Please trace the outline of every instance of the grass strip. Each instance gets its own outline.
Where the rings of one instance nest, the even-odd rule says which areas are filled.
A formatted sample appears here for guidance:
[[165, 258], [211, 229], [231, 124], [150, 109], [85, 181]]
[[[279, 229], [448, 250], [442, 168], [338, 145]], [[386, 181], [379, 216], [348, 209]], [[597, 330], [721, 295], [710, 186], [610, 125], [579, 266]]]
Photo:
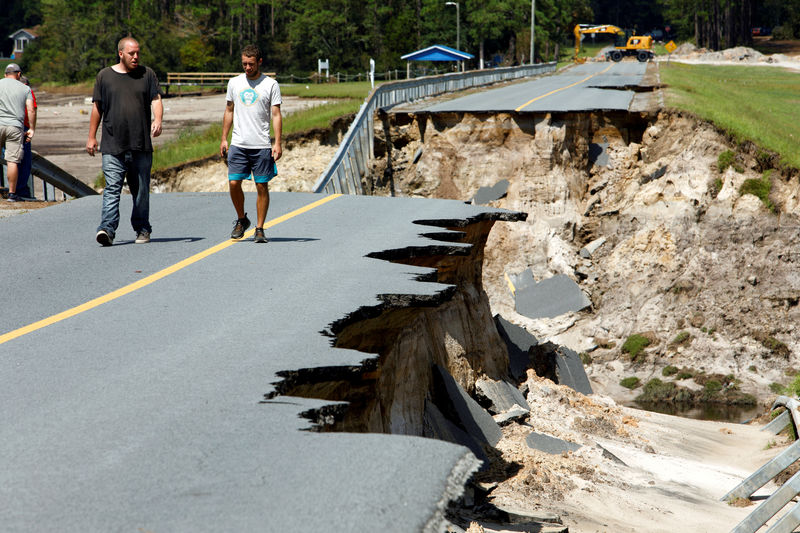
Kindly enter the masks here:
[[296, 96], [306, 98], [334, 98], [365, 99], [369, 94], [371, 90], [371, 84], [368, 82], [348, 82], [346, 83], [297, 84], [286, 84], [282, 83], [280, 86], [282, 95], [291, 96]]
[[[175, 139], [155, 148], [153, 158], [153, 170], [160, 170], [178, 165], [190, 161], [210, 156], [218, 152], [221, 138], [221, 118], [220, 123], [212, 125], [202, 129], [188, 127], [180, 131]], [[327, 128], [334, 119], [357, 112], [363, 100], [349, 99], [317, 106], [289, 114], [283, 118], [283, 134], [285, 135], [317, 128]]]
[[661, 63], [660, 73], [662, 82], [667, 84], [666, 100], [668, 106], [689, 111], [701, 119], [711, 122], [728, 133], [738, 142], [749, 140], [761, 147], [779, 154], [783, 164], [800, 169], [800, 152], [797, 148], [800, 140], [800, 86], [797, 73], [776, 67], [694, 65], [672, 62], [668, 64]]

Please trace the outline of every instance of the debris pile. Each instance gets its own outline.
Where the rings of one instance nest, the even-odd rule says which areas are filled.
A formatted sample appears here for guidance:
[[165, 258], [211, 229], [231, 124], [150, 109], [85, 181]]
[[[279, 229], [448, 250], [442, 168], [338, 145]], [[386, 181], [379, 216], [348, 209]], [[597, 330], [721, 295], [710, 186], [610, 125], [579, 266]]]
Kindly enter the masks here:
[[784, 54], [764, 54], [752, 48], [740, 46], [718, 51], [712, 51], [705, 48], [699, 48], [691, 43], [683, 43], [674, 50], [670, 57], [684, 62], [716, 64], [722, 64], [779, 65], [800, 68], [800, 59], [791, 57]]

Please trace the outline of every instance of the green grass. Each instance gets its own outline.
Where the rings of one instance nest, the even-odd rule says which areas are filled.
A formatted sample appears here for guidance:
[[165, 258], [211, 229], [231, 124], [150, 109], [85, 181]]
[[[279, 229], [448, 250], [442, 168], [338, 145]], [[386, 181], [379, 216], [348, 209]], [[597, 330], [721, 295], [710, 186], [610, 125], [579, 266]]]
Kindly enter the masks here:
[[688, 343], [691, 339], [691, 334], [686, 331], [680, 331], [670, 343], [671, 346], [679, 346]]
[[662, 375], [666, 377], [668, 377], [676, 374], [680, 371], [679, 370], [676, 366], [670, 365], [668, 365], [662, 369]]
[[627, 338], [621, 349], [624, 352], [629, 354], [631, 360], [636, 361], [641, 352], [647, 346], [651, 344], [651, 340], [643, 335], [637, 334], [633, 334]]
[[[348, 83], [294, 84], [280, 84], [281, 95], [296, 96], [307, 98], [332, 98], [365, 99], [369, 94], [371, 90], [371, 86], [369, 82], [346, 82]], [[376, 86], [380, 85], [376, 82]]]
[[626, 377], [620, 381], [620, 385], [626, 388], [631, 389], [637, 388], [640, 384], [640, 379], [637, 377]]
[[776, 394], [784, 394], [785, 390], [785, 387], [779, 383], [774, 382], [769, 385], [769, 387], [770, 391]]
[[363, 103], [363, 99], [351, 99], [330, 103], [293, 113], [283, 119], [283, 128], [284, 134], [289, 134], [304, 131], [315, 128], [325, 128], [329, 126], [332, 120], [347, 115], [355, 113], [359, 110]]
[[[182, 130], [174, 140], [156, 148], [153, 157], [153, 170], [160, 170], [201, 158], [210, 156], [218, 152], [221, 138], [221, 120], [220, 123], [212, 125], [204, 129], [190, 129]], [[317, 128], [326, 128], [336, 118], [357, 112], [363, 100], [349, 99], [319, 106], [290, 114], [283, 118], [283, 134], [285, 135]]]
[[800, 376], [796, 376], [791, 383], [777, 391], [773, 389], [773, 392], [777, 392], [782, 394], [796, 398], [800, 398]]
[[718, 157], [718, 171], [723, 174], [729, 167], [733, 167], [735, 171], [739, 173], [743, 173], [744, 169], [737, 164], [735, 160], [736, 154], [730, 150], [726, 150], [721, 153]]
[[739, 189], [740, 194], [751, 194], [759, 198], [765, 207], [772, 212], [776, 212], [776, 207], [770, 199], [769, 197], [772, 187], [772, 181], [770, 177], [771, 169], [765, 172], [761, 179], [746, 179]]
[[94, 84], [94, 79], [88, 81], [77, 83], [52, 82], [50, 81], [37, 84], [37, 89], [50, 93], [58, 94], [81, 95], [92, 95]]
[[666, 105], [688, 111], [729, 133], [738, 142], [750, 140], [762, 148], [779, 153], [782, 163], [800, 169], [800, 152], [797, 148], [800, 141], [800, 87], [796, 73], [773, 67], [692, 65], [671, 62], [667, 64], [661, 63], [660, 74], [662, 82], [668, 85]]

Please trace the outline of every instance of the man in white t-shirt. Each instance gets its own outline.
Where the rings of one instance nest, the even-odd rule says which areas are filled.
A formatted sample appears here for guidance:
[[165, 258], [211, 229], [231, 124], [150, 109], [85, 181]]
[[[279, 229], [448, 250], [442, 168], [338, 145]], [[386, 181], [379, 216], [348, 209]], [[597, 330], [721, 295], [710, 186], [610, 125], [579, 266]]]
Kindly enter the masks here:
[[[254, 44], [243, 47], [241, 57], [244, 73], [229, 80], [227, 88], [226, 107], [223, 117], [220, 153], [223, 158], [227, 158], [230, 195], [237, 215], [230, 238], [241, 239], [251, 223], [244, 210], [244, 194], [242, 190], [242, 179], [254, 179], [257, 191], [257, 221], [254, 238], [254, 243], [267, 243], [263, 228], [269, 205], [268, 183], [277, 173], [276, 161], [281, 157], [282, 118], [280, 108], [282, 101], [278, 83], [260, 72], [262, 60], [260, 51]], [[274, 138], [270, 144], [270, 118], [272, 122]], [[233, 130], [230, 149], [227, 140], [232, 126]]]

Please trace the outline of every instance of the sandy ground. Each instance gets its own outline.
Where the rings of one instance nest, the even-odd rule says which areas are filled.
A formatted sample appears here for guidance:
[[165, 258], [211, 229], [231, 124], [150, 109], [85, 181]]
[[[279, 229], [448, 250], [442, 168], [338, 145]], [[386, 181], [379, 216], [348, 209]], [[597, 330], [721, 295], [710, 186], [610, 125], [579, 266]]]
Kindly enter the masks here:
[[[741, 508], [719, 501], [723, 496], [783, 449], [787, 442], [786, 438], [762, 432], [760, 424], [750, 425], [702, 421], [619, 407], [612, 399], [596, 394], [585, 396], [529, 372], [527, 402], [533, 413], [527, 422], [503, 427], [503, 438], [497, 446], [507, 464], [521, 465], [521, 469], [512, 477], [504, 480], [491, 492], [490, 499], [494, 505], [507, 510], [521, 510], [534, 515], [548, 513], [558, 515], [571, 533], [615, 533], [691, 531], [695, 533], [729, 531], [755, 509], [755, 503]], [[551, 455], [528, 447], [524, 440], [533, 431], [581, 445], [577, 451]], [[777, 487], [772, 482], [756, 493], [757, 497], [771, 494]]]
[[[622, 461], [624, 465], [607, 461], [602, 473], [610, 482], [585, 483], [567, 496], [558, 508], [572, 532], [670, 532], [674, 531], [717, 532], [729, 531], [752, 511], [756, 506], [736, 507], [720, 501], [721, 497], [779, 452], [779, 447], [767, 448], [777, 437], [763, 433], [755, 426], [707, 422], [625, 409], [624, 411], [639, 418], [638, 427], [634, 431], [651, 442], [651, 448], [644, 449], [611, 440], [599, 439], [598, 443]], [[756, 495], [769, 495], [777, 488], [771, 483]]]
[[[101, 172], [101, 157], [90, 157], [85, 150], [89, 126], [89, 116], [91, 109], [91, 98], [89, 94], [64, 96], [37, 91], [38, 121], [33, 146], [34, 150], [85, 183], [92, 185]], [[225, 94], [179, 97], [164, 99], [163, 134], [153, 140], [155, 147], [177, 137], [182, 130], [207, 126], [221, 121], [225, 105]], [[313, 100], [294, 97], [283, 97], [282, 114], [288, 115], [297, 110], [324, 103], [324, 100]]]

